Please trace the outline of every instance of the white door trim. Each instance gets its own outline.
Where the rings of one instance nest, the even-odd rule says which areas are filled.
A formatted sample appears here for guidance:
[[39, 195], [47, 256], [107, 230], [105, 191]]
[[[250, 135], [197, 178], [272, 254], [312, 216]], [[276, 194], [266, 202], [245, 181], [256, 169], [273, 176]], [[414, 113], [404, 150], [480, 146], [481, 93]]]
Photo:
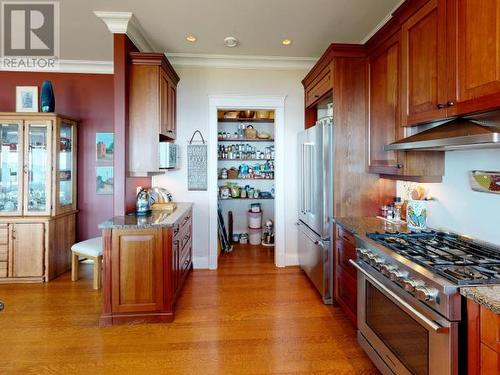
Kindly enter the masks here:
[[286, 95], [269, 95], [255, 96], [233, 95], [209, 95], [209, 128], [208, 151], [208, 183], [209, 205], [209, 269], [217, 269], [217, 196], [218, 192], [217, 175], [217, 140], [218, 129], [217, 108], [232, 109], [273, 109], [275, 113], [275, 218], [275, 266], [284, 268], [286, 264], [285, 253], [285, 204], [284, 200], [285, 178], [285, 113], [284, 108]]

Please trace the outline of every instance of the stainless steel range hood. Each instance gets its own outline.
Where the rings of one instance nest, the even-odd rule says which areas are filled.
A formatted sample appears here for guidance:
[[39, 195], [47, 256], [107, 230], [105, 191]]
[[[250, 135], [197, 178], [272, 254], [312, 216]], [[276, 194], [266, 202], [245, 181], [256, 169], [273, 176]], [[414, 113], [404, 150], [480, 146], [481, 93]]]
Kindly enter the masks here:
[[422, 131], [404, 138], [401, 140], [384, 146], [384, 151], [404, 151], [408, 150], [421, 151], [431, 150], [439, 151], [469, 149], [496, 148], [500, 148], [500, 122], [495, 121], [491, 121], [491, 118], [479, 118], [477, 117], [473, 119], [461, 118], [451, 120], [445, 123], [429, 125], [424, 126]]

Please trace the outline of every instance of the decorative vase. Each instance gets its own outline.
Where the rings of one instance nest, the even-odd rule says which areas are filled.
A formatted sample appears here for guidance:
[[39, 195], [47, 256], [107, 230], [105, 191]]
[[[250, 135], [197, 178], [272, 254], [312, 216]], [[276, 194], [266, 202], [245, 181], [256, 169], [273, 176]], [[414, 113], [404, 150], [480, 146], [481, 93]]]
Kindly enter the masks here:
[[407, 210], [407, 224], [410, 229], [422, 230], [426, 229], [427, 213], [427, 201], [421, 200], [409, 200]]
[[41, 93], [41, 112], [47, 113], [48, 112], [54, 112], [55, 110], [55, 100], [53, 88], [51, 81], [47, 80], [46, 80], [42, 82]]

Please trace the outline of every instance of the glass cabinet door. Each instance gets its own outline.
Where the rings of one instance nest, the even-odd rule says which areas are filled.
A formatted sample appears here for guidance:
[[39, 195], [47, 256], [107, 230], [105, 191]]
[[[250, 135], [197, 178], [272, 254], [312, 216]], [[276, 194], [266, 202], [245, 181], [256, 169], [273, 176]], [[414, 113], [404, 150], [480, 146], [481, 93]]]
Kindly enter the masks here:
[[57, 206], [56, 211], [73, 209], [75, 200], [74, 193], [74, 188], [76, 181], [75, 170], [75, 141], [76, 143], [75, 136], [76, 128], [74, 123], [65, 120], [61, 120], [58, 127], [58, 133], [56, 138], [57, 168], [56, 174], [57, 186], [57, 197], [56, 195]]
[[51, 121], [34, 123], [26, 122], [25, 127], [26, 136], [25, 169], [25, 215], [50, 215], [50, 181], [51, 173], [50, 156], [51, 134]]
[[0, 137], [1, 141], [0, 160], [0, 215], [20, 215], [22, 212], [22, 159], [23, 155], [22, 150], [22, 140], [23, 130], [22, 122], [4, 122], [0, 123]]

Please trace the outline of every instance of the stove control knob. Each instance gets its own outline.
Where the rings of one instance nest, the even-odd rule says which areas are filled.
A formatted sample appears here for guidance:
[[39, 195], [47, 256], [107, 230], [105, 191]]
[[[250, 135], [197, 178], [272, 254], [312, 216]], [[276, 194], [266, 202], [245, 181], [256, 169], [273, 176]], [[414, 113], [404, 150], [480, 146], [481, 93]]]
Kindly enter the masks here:
[[437, 290], [429, 288], [423, 285], [420, 285], [415, 287], [415, 295], [419, 300], [424, 301], [435, 301], [436, 299], [437, 294]]
[[401, 281], [408, 277], [409, 273], [406, 271], [399, 270], [397, 267], [393, 267], [395, 268], [389, 271], [389, 277], [392, 281], [397, 282]]
[[381, 267], [381, 271], [384, 276], [389, 277], [390, 277], [391, 271], [395, 271], [397, 268], [396, 266], [389, 264], [383, 264]]
[[362, 259], [368, 263], [370, 263], [371, 260], [374, 256], [371, 252], [367, 251], [366, 253], [362, 254]]
[[370, 263], [373, 267], [378, 268], [384, 263], [384, 262], [383, 258], [376, 256], [372, 256], [370, 259]]
[[423, 282], [409, 278], [407, 278], [403, 280], [403, 285], [405, 290], [409, 292], [414, 293], [416, 289], [416, 287], [424, 285], [423, 284]]
[[369, 253], [369, 251], [365, 249], [361, 248], [357, 248], [356, 250], [357, 254], [358, 257], [364, 259]]

